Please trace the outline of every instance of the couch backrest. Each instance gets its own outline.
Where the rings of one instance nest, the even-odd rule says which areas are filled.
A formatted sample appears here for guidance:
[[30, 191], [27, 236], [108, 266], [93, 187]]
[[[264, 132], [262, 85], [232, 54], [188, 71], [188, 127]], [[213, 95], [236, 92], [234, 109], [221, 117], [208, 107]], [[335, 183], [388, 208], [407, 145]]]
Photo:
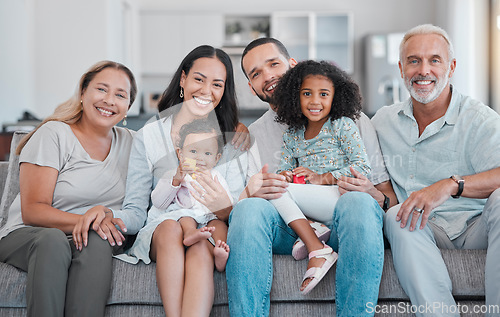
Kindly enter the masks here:
[[4, 188], [7, 175], [8, 167], [9, 164], [8, 161], [0, 161], [0, 200], [3, 193]]
[[14, 133], [11, 144], [9, 162], [8, 170], [3, 193], [1, 200], [0, 207], [0, 228], [4, 226], [7, 220], [8, 212], [9, 208], [16, 196], [19, 192], [19, 156], [15, 154], [15, 150], [20, 141], [28, 132], [24, 132], [19, 131]]

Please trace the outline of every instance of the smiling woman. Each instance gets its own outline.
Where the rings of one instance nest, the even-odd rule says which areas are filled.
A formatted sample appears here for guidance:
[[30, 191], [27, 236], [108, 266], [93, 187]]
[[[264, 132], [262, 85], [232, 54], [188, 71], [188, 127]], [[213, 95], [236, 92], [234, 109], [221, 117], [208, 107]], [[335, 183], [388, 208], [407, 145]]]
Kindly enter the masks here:
[[96, 64], [81, 77], [79, 88], [73, 97], [62, 105], [33, 132], [26, 137], [17, 149], [20, 154], [20, 193], [11, 205], [7, 223], [0, 231], [0, 260], [27, 272], [26, 300], [28, 316], [74, 316], [103, 316], [111, 282], [112, 254], [125, 239], [115, 226], [124, 227], [121, 220], [113, 218], [109, 208], [120, 208], [125, 194], [125, 181], [128, 165], [128, 158], [132, 142], [132, 131], [115, 126], [125, 115], [135, 98], [137, 90], [134, 77], [128, 68], [115, 62], [105, 61]]
[[[20, 143], [16, 150], [16, 154], [19, 155], [24, 146], [35, 132], [46, 123], [50, 121], [59, 121], [70, 125], [78, 123], [84, 114], [84, 108], [83, 101], [84, 95], [90, 84], [97, 85], [97, 82], [92, 82], [94, 78], [104, 71], [105, 75], [110, 71], [120, 72], [124, 75], [128, 77], [129, 84], [121, 82], [121, 87], [119, 89], [123, 95], [123, 89], [129, 89], [129, 92], [124, 94], [127, 96], [128, 108], [132, 105], [135, 100], [137, 93], [137, 87], [134, 76], [128, 68], [121, 64], [110, 61], [102, 61], [93, 66], [81, 77], [78, 89], [71, 98], [57, 107], [52, 115], [43, 120], [43, 122], [33, 131], [26, 136]], [[106, 84], [101, 82], [100, 85], [104, 87], [94, 87], [94, 89], [99, 89], [104, 92]], [[126, 116], [126, 111], [124, 113], [117, 122], [118, 122]]]
[[206, 58], [200, 58], [194, 61], [192, 69], [186, 74], [183, 70], [180, 82], [180, 86], [183, 91], [185, 103], [186, 107], [181, 107], [181, 113], [183, 110], [190, 112], [192, 116], [201, 117], [205, 116], [219, 104], [224, 93], [224, 89], [226, 80], [226, 72], [224, 64], [217, 59], [204, 57]]
[[[114, 215], [123, 220], [130, 234], [138, 233], [134, 244], [121, 259], [134, 263], [141, 260], [147, 264], [156, 261], [157, 284], [167, 316], [210, 316], [213, 300], [213, 277], [214, 265], [219, 270], [224, 270], [229, 251], [225, 242], [227, 234], [226, 224], [232, 204], [243, 190], [247, 166], [246, 151], [240, 150], [238, 142], [226, 143], [237, 129], [238, 121], [232, 63], [228, 55], [219, 49], [204, 45], [193, 49], [182, 61], [159, 102], [159, 118], [143, 127], [135, 137], [131, 153], [126, 196], [122, 210], [113, 210]], [[210, 168], [198, 158], [196, 164], [195, 185], [188, 173], [180, 171], [189, 170], [182, 158], [182, 132], [192, 125], [198, 126], [204, 120], [213, 126], [213, 134], [224, 140], [224, 148]], [[199, 205], [212, 216], [205, 221], [189, 217], [189, 209]], [[189, 192], [182, 195], [184, 183], [194, 184]], [[241, 147], [247, 147], [246, 137]], [[172, 217], [173, 212], [183, 217]], [[205, 146], [209, 141], [200, 142]], [[209, 242], [209, 237], [216, 241]]]

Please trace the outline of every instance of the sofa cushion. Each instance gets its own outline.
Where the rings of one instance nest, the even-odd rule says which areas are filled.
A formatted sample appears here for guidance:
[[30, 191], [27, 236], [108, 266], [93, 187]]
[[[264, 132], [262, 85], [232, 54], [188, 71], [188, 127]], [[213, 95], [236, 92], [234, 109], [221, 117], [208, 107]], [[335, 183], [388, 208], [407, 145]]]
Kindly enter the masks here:
[[[155, 263], [147, 265], [141, 262], [137, 266], [113, 258], [113, 273], [112, 284], [108, 304], [145, 305], [162, 305], [155, 281]], [[307, 260], [297, 262], [291, 256], [279, 255], [273, 255], [274, 265], [274, 280], [271, 290], [272, 303], [282, 303], [308, 301], [321, 302], [333, 302], [335, 291], [334, 281], [335, 267], [327, 274], [322, 282], [310, 293], [305, 296], [298, 291], [302, 276], [307, 267]], [[457, 300], [473, 299], [484, 299], [484, 270], [486, 250], [442, 250], [443, 257], [450, 273], [453, 287], [453, 294]], [[0, 307], [25, 307], [25, 287], [26, 273], [6, 264], [0, 262]], [[393, 265], [391, 251], [385, 249], [385, 260], [379, 296], [379, 301], [403, 301], [409, 300], [399, 284]], [[227, 305], [227, 288], [224, 273], [214, 272], [215, 292], [214, 305]]]
[[[485, 292], [485, 277], [484, 273], [486, 257], [486, 250], [446, 250], [442, 249], [441, 252], [451, 278], [454, 297], [458, 299], [479, 298], [484, 298]], [[379, 298], [389, 300], [408, 300], [407, 296], [400, 285], [393, 264], [391, 250], [385, 250], [385, 260], [380, 288]]]
[[14, 133], [11, 144], [9, 162], [5, 185], [0, 205], [0, 228], [5, 224], [7, 220], [8, 212], [9, 208], [19, 191], [19, 156], [15, 154], [15, 150], [19, 141], [28, 133], [26, 132], [19, 131]]
[[0, 288], [0, 307], [6, 307], [13, 308], [26, 307], [25, 293], [26, 279], [26, 273], [8, 264], [0, 262], [0, 285], [2, 285]]

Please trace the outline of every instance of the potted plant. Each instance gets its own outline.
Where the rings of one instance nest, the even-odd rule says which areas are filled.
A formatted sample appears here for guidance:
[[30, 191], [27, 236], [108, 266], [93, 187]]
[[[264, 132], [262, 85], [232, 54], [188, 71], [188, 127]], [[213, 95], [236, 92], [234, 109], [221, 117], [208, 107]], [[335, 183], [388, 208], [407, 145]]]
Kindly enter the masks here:
[[241, 35], [242, 27], [240, 22], [236, 21], [234, 22], [230, 22], [226, 24], [226, 35], [229, 40], [234, 43], [240, 43], [241, 41]]
[[262, 20], [252, 25], [251, 30], [251, 34], [253, 39], [255, 39], [263, 37], [267, 37], [269, 34], [269, 22], [264, 20]]

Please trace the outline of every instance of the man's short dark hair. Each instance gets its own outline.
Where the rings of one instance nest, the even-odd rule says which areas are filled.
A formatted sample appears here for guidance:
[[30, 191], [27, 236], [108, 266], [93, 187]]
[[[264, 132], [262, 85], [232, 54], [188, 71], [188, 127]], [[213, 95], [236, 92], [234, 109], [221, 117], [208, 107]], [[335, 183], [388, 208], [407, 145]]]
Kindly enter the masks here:
[[241, 61], [241, 68], [248, 80], [248, 78], [247, 74], [243, 66], [243, 60], [247, 53], [254, 48], [265, 44], [269, 44], [269, 43], [273, 44], [277, 47], [279, 51], [287, 60], [291, 58], [285, 46], [278, 40], [274, 38], [269, 37], [265, 37], [263, 38], [259, 38], [249, 43], [245, 48], [242, 54]]

